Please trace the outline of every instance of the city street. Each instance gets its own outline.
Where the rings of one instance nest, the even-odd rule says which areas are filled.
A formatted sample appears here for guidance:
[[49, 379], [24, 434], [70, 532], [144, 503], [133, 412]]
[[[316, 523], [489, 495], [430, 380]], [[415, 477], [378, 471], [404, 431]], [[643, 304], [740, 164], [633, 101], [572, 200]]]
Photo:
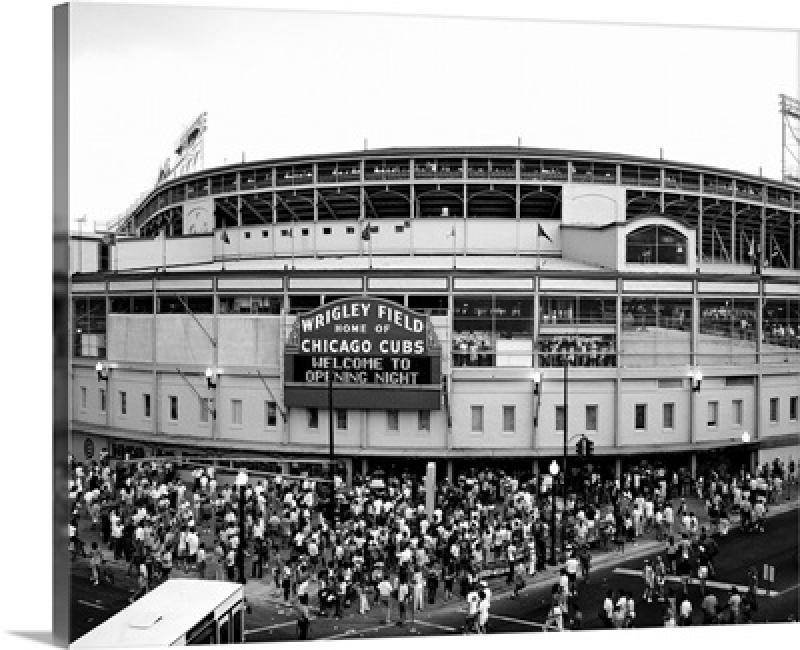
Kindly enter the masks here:
[[[725, 604], [731, 586], [736, 585], [744, 592], [747, 588], [747, 570], [752, 564], [760, 572], [764, 562], [775, 566], [774, 596], [759, 596], [755, 621], [785, 621], [790, 617], [798, 618], [798, 512], [797, 508], [770, 518], [766, 533], [746, 534], [736, 530], [720, 543], [720, 552], [716, 559], [717, 574], [712, 582], [720, 584], [714, 590], [721, 604]], [[585, 629], [603, 628], [598, 615], [606, 591], [624, 589], [633, 592], [636, 599], [637, 627], [657, 627], [663, 624], [663, 604], [641, 602], [642, 582], [639, 576], [645, 558], [654, 559], [661, 551], [640, 552], [655, 545], [649, 542], [637, 547], [628, 548], [620, 560], [613, 556], [604, 558], [604, 567], [592, 572], [589, 584], [580, 586], [578, 602], [583, 612]], [[461, 600], [454, 600], [452, 604], [437, 607], [434, 612], [424, 612], [419, 615], [412, 631], [411, 625], [397, 626], [396, 603], [392, 615], [393, 623], [387, 626], [383, 623], [381, 609], [374, 609], [365, 616], [349, 613], [341, 620], [322, 618], [312, 622], [312, 638], [381, 637], [387, 636], [461, 634], [464, 618]], [[493, 595], [490, 618], [490, 633], [542, 631], [549, 604], [551, 586], [555, 579], [538, 581], [527, 588], [517, 600], [510, 600], [508, 592]], [[259, 607], [254, 607], [254, 615], [248, 618], [248, 641], [290, 640], [295, 638], [294, 611], [290, 608], [277, 607], [270, 616]], [[691, 588], [694, 609], [693, 622], [698, 625], [702, 619], [699, 605], [699, 591], [696, 586]], [[668, 582], [668, 586], [677, 586], [676, 582]], [[497, 582], [496, 593], [503, 582]], [[258, 620], [266, 614], [264, 622]]]

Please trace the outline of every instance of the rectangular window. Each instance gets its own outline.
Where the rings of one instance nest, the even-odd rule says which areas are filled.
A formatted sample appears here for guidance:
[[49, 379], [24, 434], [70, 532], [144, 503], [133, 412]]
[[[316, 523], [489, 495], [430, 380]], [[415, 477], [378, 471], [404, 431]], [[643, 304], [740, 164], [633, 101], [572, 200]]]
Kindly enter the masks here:
[[708, 401], [708, 408], [707, 427], [718, 427], [718, 401]]
[[634, 424], [636, 430], [645, 430], [647, 427], [647, 404], [635, 404], [635, 420]]
[[387, 429], [391, 431], [399, 431], [399, 414], [398, 410], [392, 409], [387, 410]]
[[178, 400], [177, 396], [169, 396], [169, 417], [171, 421], [178, 421]]
[[430, 431], [430, 410], [418, 410], [418, 431]]
[[119, 391], [120, 411], [120, 415], [127, 415], [127, 395], [125, 391]]
[[143, 412], [145, 418], [151, 418], [151, 398], [150, 394], [143, 394]]
[[209, 421], [209, 398], [199, 398], [200, 414], [200, 421], [206, 423]]
[[267, 428], [275, 428], [277, 425], [277, 406], [276, 402], [272, 401], [265, 401], [265, 424]]
[[732, 421], [735, 426], [741, 426], [743, 423], [743, 400], [732, 400]]
[[598, 405], [590, 404], [586, 406], [585, 410], [586, 430], [589, 431], [597, 431], [598, 429], [597, 419], [598, 413]]
[[80, 389], [81, 399], [80, 401], [81, 405], [81, 409], [86, 409], [87, 407], [87, 389], [85, 386], [81, 386]]
[[238, 399], [231, 399], [231, 421], [233, 425], [242, 425], [242, 400]]
[[309, 429], [318, 429], [318, 408], [308, 408], [308, 423], [307, 425]]
[[355, 232], [355, 228], [352, 226], [347, 226], [346, 229], [346, 234], [354, 234]]
[[471, 408], [471, 431], [479, 433], [483, 431], [483, 406], [477, 406], [473, 405]]
[[789, 403], [789, 417], [790, 421], [796, 421], [798, 418], [798, 396], [791, 396]]
[[336, 428], [342, 430], [346, 430], [348, 425], [347, 411], [344, 409], [336, 409]]
[[503, 433], [510, 433], [515, 431], [515, 406], [511, 405], [503, 405]]
[[675, 403], [663, 403], [663, 418], [662, 425], [663, 429], [671, 430], [674, 429], [674, 419]]
[[105, 389], [100, 388], [99, 391], [99, 396], [100, 412], [102, 413], [106, 412], [106, 393]]
[[779, 398], [770, 398], [769, 407], [769, 415], [771, 423], [777, 423], [779, 419]]
[[323, 233], [324, 235], [328, 235], [332, 234], [332, 228], [330, 227], [323, 227]]
[[556, 431], [564, 431], [564, 405], [555, 405], [555, 427]]

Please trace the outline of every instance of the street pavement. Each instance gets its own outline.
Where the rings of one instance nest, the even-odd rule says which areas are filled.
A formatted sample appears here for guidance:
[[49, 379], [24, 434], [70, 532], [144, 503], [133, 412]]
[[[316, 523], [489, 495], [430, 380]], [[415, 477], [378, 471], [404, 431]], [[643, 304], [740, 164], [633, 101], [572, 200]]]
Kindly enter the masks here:
[[[798, 616], [798, 499], [796, 493], [791, 500], [783, 500], [769, 508], [767, 531], [763, 533], [743, 533], [735, 527], [720, 544], [716, 580], [726, 584], [747, 585], [746, 570], [752, 564], [760, 571], [763, 563], [773, 564], [776, 570], [775, 597], [762, 597], [755, 620], [787, 620], [788, 615]], [[417, 614], [414, 625], [397, 626], [397, 605], [393, 602], [392, 625], [384, 625], [385, 613], [376, 605], [363, 617], [353, 609], [345, 609], [343, 619], [317, 618], [312, 621], [311, 638], [374, 638], [391, 636], [461, 634], [464, 620], [463, 601], [457, 597], [445, 604], [439, 591], [436, 604]], [[597, 614], [607, 589], [632, 591], [640, 598], [642, 583], [639, 573], [645, 558], [654, 558], [664, 550], [664, 544], [645, 534], [635, 545], [626, 544], [624, 553], [593, 551], [591, 580], [579, 589], [578, 605], [582, 608], [586, 630], [601, 627]], [[550, 588], [557, 579], [559, 566], [549, 567], [529, 579], [519, 598], [514, 600], [503, 576], [489, 579], [492, 595], [490, 632], [529, 632], [542, 630], [550, 600]], [[87, 561], [80, 559], [73, 562], [71, 609], [71, 640], [75, 639], [127, 605], [130, 591], [135, 588], [135, 579], [125, 576], [125, 562], [110, 560], [109, 565], [115, 577], [115, 585], [90, 585]], [[246, 594], [249, 609], [245, 620], [247, 641], [260, 642], [296, 639], [296, 610], [292, 604], [283, 602], [281, 591], [271, 584], [271, 572], [266, 570], [262, 580], [247, 579]], [[663, 605], [637, 602], [637, 627], [662, 625]], [[690, 497], [686, 502], [698, 515], [702, 526], [708, 523], [703, 502]], [[87, 529], [81, 532], [90, 543], [97, 534]], [[173, 577], [200, 577], [174, 569]], [[699, 622], [699, 599], [695, 600], [695, 617]], [[721, 604], [727, 601], [727, 595], [720, 597]]]

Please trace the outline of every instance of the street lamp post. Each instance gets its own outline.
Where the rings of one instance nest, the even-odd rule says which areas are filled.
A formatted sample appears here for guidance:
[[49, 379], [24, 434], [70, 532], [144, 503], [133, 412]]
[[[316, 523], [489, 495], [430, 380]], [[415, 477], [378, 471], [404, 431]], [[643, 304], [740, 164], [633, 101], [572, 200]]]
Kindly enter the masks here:
[[246, 490], [248, 482], [248, 476], [246, 470], [242, 469], [237, 475], [235, 482], [239, 489], [239, 503], [238, 507], [239, 531], [239, 540], [237, 561], [239, 573], [239, 582], [244, 585], [246, 582], [245, 565], [244, 561], [245, 557], [246, 536], [245, 507]]
[[334, 416], [333, 389], [333, 382], [334, 378], [332, 369], [328, 374], [328, 394], [329, 424], [329, 475], [330, 481], [329, 506], [329, 515], [331, 530], [333, 530], [335, 525], [334, 521], [335, 517], [335, 478], [334, 455]]
[[550, 565], [557, 565], [555, 546], [556, 548], [556, 497], [557, 493], [556, 486], [556, 482], [559, 471], [559, 467], [558, 462], [554, 459], [549, 466], [549, 470], [552, 477], [552, 485], [551, 489], [552, 497], [551, 535], [551, 550]]
[[568, 462], [567, 452], [568, 436], [568, 367], [575, 357], [571, 354], [565, 354], [563, 358], [564, 374], [563, 392], [564, 392], [563, 398], [564, 402], [563, 409], [564, 414], [563, 439], [563, 496], [564, 510], [561, 521], [562, 527], [561, 547], [564, 552], [566, 543], [566, 517]]

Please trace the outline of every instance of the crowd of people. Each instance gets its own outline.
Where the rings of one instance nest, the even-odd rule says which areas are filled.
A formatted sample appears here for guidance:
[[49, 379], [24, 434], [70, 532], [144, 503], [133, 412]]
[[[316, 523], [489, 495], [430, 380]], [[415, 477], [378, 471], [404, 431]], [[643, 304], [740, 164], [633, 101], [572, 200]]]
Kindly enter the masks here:
[[[766, 504], [781, 492], [781, 481], [794, 479], [794, 466], [767, 465], [756, 477], [745, 472], [708, 474], [691, 483], [685, 473], [645, 464], [629, 469], [618, 480], [588, 473], [563, 503], [554, 499], [550, 477], [477, 468], [438, 485], [433, 512], [427, 514], [418, 478], [410, 473], [357, 475], [348, 488], [339, 480], [333, 523], [326, 503], [320, 499], [320, 483], [312, 479], [269, 475], [251, 477], [241, 505], [231, 476], [211, 466], [185, 469], [168, 458], [119, 463], [103, 453], [97, 461], [80, 463], [70, 458], [70, 545], [74, 557], [89, 556], [92, 583], [102, 580], [104, 556], [123, 561], [138, 587], [132, 598], [142, 595], [177, 568], [206, 579], [237, 580], [243, 565], [239, 552], [244, 551], [251, 579], [272, 581], [284, 600], [299, 607], [299, 636], [308, 636], [312, 615], [342, 617], [345, 609], [364, 615], [377, 606], [385, 622], [403, 625], [432, 604], [459, 598], [465, 607], [465, 632], [486, 632], [491, 604], [490, 576], [502, 574], [516, 595], [529, 577], [545, 569], [555, 504], [558, 528], [566, 530], [564, 565], [558, 584], [553, 587], [553, 602], [547, 624], [552, 630], [580, 626], [583, 617], [577, 601], [578, 572], [588, 581], [593, 549], [622, 551], [650, 531], [666, 544], [662, 562], [647, 570], [648, 598], [665, 598], [680, 622], [683, 605], [680, 594], [670, 594], [658, 576], [683, 575], [704, 566], [712, 574], [715, 539], [726, 534], [735, 513], [748, 528], [763, 529]], [[632, 624], [634, 617], [630, 593], [611, 598], [610, 615], [602, 620], [614, 627]], [[692, 490], [707, 502], [710, 525], [705, 529], [685, 504]], [[100, 538], [89, 547], [84, 539], [87, 526]], [[239, 538], [243, 510], [245, 539]]]

